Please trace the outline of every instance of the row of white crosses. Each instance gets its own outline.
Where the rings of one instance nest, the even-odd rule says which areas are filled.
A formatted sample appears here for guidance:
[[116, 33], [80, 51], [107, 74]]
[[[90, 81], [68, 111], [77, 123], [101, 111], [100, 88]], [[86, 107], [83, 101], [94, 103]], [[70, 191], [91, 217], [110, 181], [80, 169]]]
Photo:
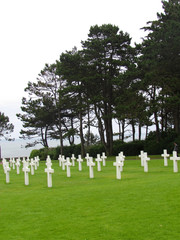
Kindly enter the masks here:
[[[178, 160], [180, 160], [180, 157], [177, 156], [177, 152], [175, 151], [173, 151], [173, 154], [171, 158], [170, 156], [170, 160], [174, 161], [173, 162], [173, 172], [178, 172]], [[164, 157], [164, 166], [168, 166], [168, 157], [171, 155], [168, 154], [166, 149], [164, 149], [163, 154], [160, 155], [163, 157]]]
[[[67, 176], [69, 177], [71, 176], [70, 172], [70, 168], [71, 166], [75, 166], [75, 159], [78, 163], [78, 167], [79, 171], [82, 171], [82, 164], [83, 160], [81, 156], [82, 155], [78, 155], [78, 156], [77, 160], [74, 155], [73, 153], [71, 158], [68, 158], [64, 159], [66, 158], [62, 155], [59, 155], [59, 159], [58, 157], [59, 162], [59, 166], [62, 167], [62, 171], [63, 170], [67, 169]], [[106, 164], [105, 160], [107, 157], [106, 158], [105, 153], [102, 153], [102, 155], [100, 158], [100, 154], [97, 154], [97, 158], [95, 160], [97, 163], [97, 170], [100, 171], [101, 171], [101, 166], [100, 162], [103, 162], [103, 166], [107, 165]], [[89, 171], [91, 172], [93, 171], [92, 168], [94, 164], [93, 161], [92, 157], [90, 157], [88, 153], [87, 153], [85, 158], [87, 163], [87, 166], [89, 166], [91, 170]], [[91, 179], [93, 174], [90, 174], [91, 178], [90, 176]], [[71, 164], [70, 160], [71, 159], [72, 163]]]
[[[30, 164], [31, 168], [31, 175], [34, 175], [34, 167], [36, 171], [37, 170], [37, 166], [39, 166], [39, 161], [40, 161], [39, 157], [32, 158], [31, 161], [28, 157], [26, 160], [24, 156], [22, 162], [23, 163], [23, 167], [22, 170], [24, 173], [24, 175], [25, 185], [29, 185], [29, 175], [28, 175], [30, 171], [29, 166]], [[11, 158], [8, 163], [5, 158], [4, 160], [3, 158], [3, 166], [4, 172], [6, 175], [6, 183], [8, 183], [10, 182], [10, 178], [9, 173], [11, 170], [11, 166], [14, 170], [16, 165], [17, 174], [20, 174], [21, 159], [19, 158], [18, 157], [15, 161], [15, 158]]]
[[[151, 159], [147, 157], [147, 153], [142, 151], [141, 151], [139, 156], [141, 159], [141, 166], [144, 166], [144, 172], [148, 172], [148, 161]], [[173, 172], [178, 172], [178, 160], [180, 160], [180, 157], [177, 156], [177, 152], [175, 151], [173, 151], [173, 156], [169, 159], [173, 161]], [[164, 157], [164, 166], [168, 166], [168, 158], [170, 155], [168, 154], [166, 149], [164, 149], [163, 152], [164, 153], [160, 155], [163, 157]]]

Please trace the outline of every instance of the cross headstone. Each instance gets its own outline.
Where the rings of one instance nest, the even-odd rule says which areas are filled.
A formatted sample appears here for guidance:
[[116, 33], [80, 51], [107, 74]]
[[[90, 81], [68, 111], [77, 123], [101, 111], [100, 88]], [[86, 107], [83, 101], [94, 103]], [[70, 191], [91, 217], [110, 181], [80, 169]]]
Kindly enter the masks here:
[[72, 162], [72, 166], [75, 166], [75, 161], [76, 159], [73, 153], [71, 158]]
[[38, 164], [38, 158], [36, 157], [34, 157], [34, 166], [35, 170], [37, 170]]
[[141, 166], [144, 166], [144, 151], [140, 151], [140, 155], [139, 156], [141, 159]]
[[30, 159], [31, 158], [27, 157], [26, 162], [28, 163], [28, 167], [30, 164]]
[[93, 168], [95, 165], [94, 161], [93, 163], [93, 158], [91, 157], [90, 156], [88, 161], [89, 171], [89, 176], [90, 178], [94, 178], [94, 173]]
[[116, 179], [121, 179], [121, 174], [123, 163], [124, 162], [120, 161], [120, 157], [118, 155], [116, 158], [116, 162], [112, 163], [114, 164], [112, 165], [116, 167]]
[[46, 162], [47, 168], [46, 167], [45, 171], [47, 174], [47, 183], [48, 187], [52, 187], [52, 173], [54, 173], [54, 169], [51, 168], [52, 163], [49, 161]]
[[77, 158], [78, 166], [79, 171], [82, 171], [82, 166], [83, 158], [82, 160], [81, 155], [78, 155], [78, 160]]
[[95, 160], [97, 163], [97, 171], [101, 171], [101, 164], [102, 160], [99, 153], [98, 155], [97, 153], [97, 158]]
[[31, 166], [31, 175], [34, 175], [34, 169], [35, 163], [33, 158], [32, 157], [29, 165]]
[[10, 158], [9, 163], [10, 163], [10, 167], [12, 167], [12, 158]]
[[163, 152], [164, 153], [160, 155], [163, 157], [164, 157], [164, 166], [168, 166], [168, 161], [167, 157], [169, 157], [169, 154], [168, 154], [166, 149], [164, 149]]
[[71, 164], [70, 159], [68, 156], [66, 159], [66, 163], [65, 163], [67, 171], [67, 177], [71, 177], [70, 165], [71, 166], [72, 166], [72, 162]]
[[12, 165], [14, 170], [15, 168], [15, 164], [16, 162], [14, 157], [12, 160]]
[[90, 158], [89, 153], [87, 153], [85, 158], [87, 162], [86, 161], [87, 165], [87, 167], [90, 160]]
[[39, 167], [39, 164], [40, 160], [39, 156], [36, 156], [37, 167]]
[[148, 172], [148, 161], [150, 161], [150, 159], [151, 158], [147, 157], [147, 153], [145, 151], [144, 153], [143, 160], [144, 168], [144, 172]]
[[23, 157], [22, 164], [23, 162], [23, 166], [24, 168], [24, 164], [27, 163], [25, 157]]
[[117, 161], [121, 162], [122, 164], [120, 168], [121, 168], [121, 173], [123, 171], [124, 161], [125, 161], [125, 157], [123, 153], [124, 152], [120, 152], [117, 157], [116, 156]]
[[15, 166], [16, 165], [17, 174], [20, 174], [20, 164], [21, 166], [20, 159], [18, 157], [16, 160]]
[[175, 151], [173, 151], [173, 156], [169, 158], [171, 159], [169, 160], [173, 160], [173, 172], [178, 172], [178, 160], [180, 160], [180, 157], [177, 156], [177, 152]]
[[5, 158], [4, 157], [2, 161], [4, 173], [6, 173], [5, 170], [6, 172], [5, 166], [6, 168], [6, 164], [7, 162]]
[[58, 158], [59, 162], [59, 166], [61, 167], [62, 165], [62, 161], [61, 163], [62, 157], [60, 154]]
[[29, 163], [25, 161], [23, 162], [23, 166], [22, 170], [24, 173], [24, 177], [25, 185], [29, 185], [29, 174], [30, 170], [28, 166], [29, 166]]
[[10, 173], [11, 169], [9, 166], [9, 162], [6, 162], [5, 167], [6, 181], [6, 183], [9, 183], [10, 181], [10, 176], [9, 171]]
[[63, 154], [61, 161], [62, 165], [62, 170], [65, 170], [65, 165], [66, 167], [65, 162], [66, 164], [66, 160]]
[[106, 159], [107, 157], [103, 151], [101, 158], [102, 158], [103, 166], [106, 166]]
[[46, 163], [45, 163], [47, 167], [51, 167], [52, 165], [51, 159], [49, 155], [48, 155], [46, 159]]
[[47, 162], [51, 162], [51, 159], [49, 155], [47, 155], [46, 162], [47, 164]]

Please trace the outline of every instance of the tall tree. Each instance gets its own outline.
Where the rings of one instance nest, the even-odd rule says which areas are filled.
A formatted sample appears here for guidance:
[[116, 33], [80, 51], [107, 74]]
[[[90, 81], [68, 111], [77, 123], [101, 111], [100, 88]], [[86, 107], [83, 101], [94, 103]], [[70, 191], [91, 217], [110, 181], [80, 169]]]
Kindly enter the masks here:
[[[163, 115], [160, 113], [165, 112], [166, 117], [169, 115], [173, 116], [173, 125], [176, 132], [180, 135], [180, 67], [179, 69], [180, 63], [180, 0], [171, 0], [167, 1], [162, 1], [163, 12], [157, 14], [158, 19], [155, 21], [148, 22], [148, 26], [143, 28], [144, 30], [149, 32], [143, 42], [142, 47], [141, 66], [145, 75], [143, 79], [145, 88], [150, 90], [148, 92], [152, 94], [150, 99], [152, 108], [154, 111], [154, 117], [156, 126], [157, 136], [159, 135], [160, 128], [159, 124], [160, 122], [159, 120]], [[162, 107], [166, 107], [163, 112]]]
[[49, 136], [49, 131], [52, 130], [52, 126], [54, 115], [54, 111], [52, 108], [52, 102], [49, 101], [49, 99], [44, 97], [43, 99], [34, 99], [30, 98], [30, 99], [23, 98], [22, 100], [22, 104], [21, 109], [23, 113], [24, 114], [17, 114], [17, 116], [23, 123], [23, 128], [20, 132], [21, 136], [21, 138], [26, 139], [35, 139], [34, 142], [30, 142], [26, 144], [26, 147], [30, 147], [34, 146], [39, 143], [43, 145], [44, 147], [48, 147], [48, 142], [47, 140]]
[[66, 83], [67, 83], [64, 89], [63, 93], [67, 101], [66, 102], [66, 107], [72, 116], [77, 120], [76, 123], [77, 127], [76, 129], [78, 132], [80, 138], [81, 144], [81, 155], [83, 156], [85, 155], [84, 136], [83, 130], [84, 126], [84, 117], [86, 114], [87, 105], [85, 104], [87, 103], [86, 98], [86, 90], [83, 79], [84, 79], [83, 72], [84, 74], [84, 68], [82, 67], [82, 63], [83, 59], [80, 51], [79, 51], [75, 48], [72, 49], [74, 50], [61, 54], [60, 59], [58, 63], [58, 71], [63, 77], [63, 79], [66, 79]]
[[113, 81], [120, 73], [125, 71], [127, 67], [130, 50], [130, 42], [131, 40], [128, 34], [118, 30], [119, 28], [110, 24], [105, 24], [100, 27], [96, 25], [90, 28], [87, 41], [82, 42], [83, 50], [87, 62], [88, 70], [89, 74], [86, 80], [89, 84], [91, 91], [91, 102], [94, 106], [94, 111], [98, 120], [99, 130], [101, 140], [105, 147], [107, 154], [112, 155], [113, 137], [113, 129], [112, 122], [113, 116], [114, 94], [113, 95], [114, 90]]

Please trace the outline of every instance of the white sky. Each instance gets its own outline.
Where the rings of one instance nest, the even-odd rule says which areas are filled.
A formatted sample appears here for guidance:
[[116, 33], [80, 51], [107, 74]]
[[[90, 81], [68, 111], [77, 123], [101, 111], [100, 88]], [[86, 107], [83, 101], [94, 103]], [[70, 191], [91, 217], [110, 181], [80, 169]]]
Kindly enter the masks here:
[[15, 130], [12, 137], [18, 138], [21, 127], [21, 122], [17, 119], [16, 114], [20, 112], [21, 100], [24, 95], [25, 97], [24, 89], [27, 85], [28, 81], [36, 81], [37, 76], [44, 67], [46, 63], [53, 63], [58, 60], [61, 53], [71, 49], [76, 46], [80, 49], [82, 40], [86, 40], [90, 27], [96, 24], [100, 25], [109, 23], [117, 26], [125, 32], [129, 33], [132, 38], [132, 42], [140, 42], [141, 38], [146, 35], [140, 28], [146, 26], [146, 22], [157, 19], [157, 12], [162, 12], [162, 5], [161, 0], [69, 0], [0, 0], [0, 29], [1, 33], [0, 42], [0, 111], [5, 113], [10, 118], [10, 122], [15, 125]]

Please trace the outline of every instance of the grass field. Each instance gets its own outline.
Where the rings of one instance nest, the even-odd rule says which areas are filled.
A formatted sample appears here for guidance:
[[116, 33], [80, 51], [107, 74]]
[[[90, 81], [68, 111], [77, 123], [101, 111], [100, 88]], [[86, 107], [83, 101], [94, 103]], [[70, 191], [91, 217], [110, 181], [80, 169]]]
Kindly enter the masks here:
[[135, 160], [125, 160], [125, 164], [121, 180], [116, 180], [116, 170], [113, 164], [114, 158], [109, 158], [105, 166], [100, 173], [94, 167], [94, 179], [89, 179], [89, 170], [84, 161], [83, 171], [79, 173], [77, 163], [75, 167], [71, 167], [71, 178], [66, 178], [66, 171], [62, 171], [58, 164], [58, 161], [53, 161], [52, 168], [56, 171], [53, 175], [53, 188], [47, 188], [47, 176], [44, 171], [45, 167], [45, 162], [41, 162], [39, 167], [34, 176], [30, 176], [30, 186], [24, 186], [24, 173], [16, 174], [16, 170], [11, 170], [10, 175], [10, 183], [6, 184], [2, 166], [0, 164], [0, 239], [5, 240], [46, 240], [112, 240], [180, 240], [180, 173], [173, 173], [173, 164], [170, 160], [168, 167], [163, 167], [163, 159], [154, 159], [149, 162], [149, 172], [145, 174], [143, 169], [140, 165], [140, 160], [136, 156]]

